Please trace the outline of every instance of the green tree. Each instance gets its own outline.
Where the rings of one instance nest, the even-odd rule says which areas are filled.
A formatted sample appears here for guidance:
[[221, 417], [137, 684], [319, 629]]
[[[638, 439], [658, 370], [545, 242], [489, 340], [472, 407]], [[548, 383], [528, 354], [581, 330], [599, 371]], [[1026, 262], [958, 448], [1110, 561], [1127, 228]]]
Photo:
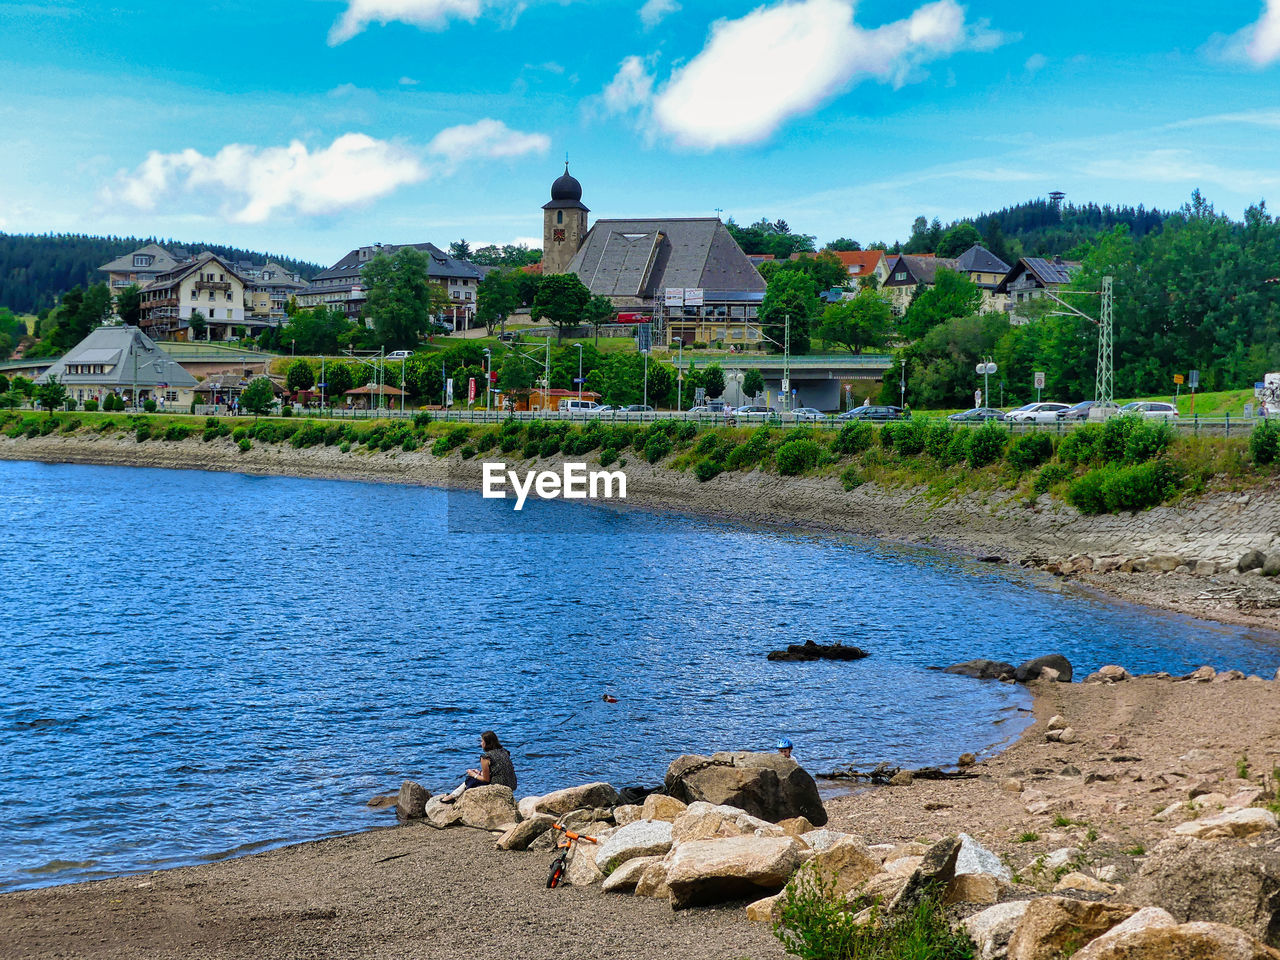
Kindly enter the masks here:
[[478, 284], [476, 317], [485, 327], [488, 334], [492, 335], [497, 327], [505, 322], [520, 304], [518, 286], [515, 278], [510, 271], [493, 269]]
[[496, 245], [488, 245], [475, 250], [469, 259], [473, 263], [486, 266], [521, 267], [540, 262], [542, 258], [542, 251], [525, 245], [507, 244], [500, 247]]
[[0, 393], [7, 392], [10, 388], [10, 380], [5, 376], [0, 373]]
[[0, 408], [14, 409], [22, 405], [26, 402], [26, 396], [21, 391], [10, 389], [0, 393]]
[[538, 289], [533, 305], [533, 315], [535, 319], [546, 319], [557, 328], [558, 338], [562, 337], [565, 330], [581, 324], [591, 296], [590, 291], [575, 274], [559, 274], [544, 277]]
[[585, 320], [592, 326], [597, 344], [598, 342], [600, 326], [616, 321], [617, 312], [612, 302], [608, 297], [597, 295], [591, 298], [587, 305], [584, 315]]
[[726, 386], [725, 375], [719, 363], [711, 363], [703, 373], [702, 384], [708, 398], [717, 399], [723, 395]]
[[826, 249], [833, 251], [839, 251], [843, 252], [852, 251], [858, 251], [862, 250], [861, 245], [856, 241], [850, 238], [845, 238], [841, 237], [828, 244]]
[[499, 371], [497, 386], [506, 398], [519, 401], [527, 397], [539, 376], [539, 369], [533, 362], [517, 353], [512, 352], [507, 354]]
[[982, 304], [982, 290], [964, 275], [945, 268], [938, 268], [934, 285], [921, 291], [913, 300], [907, 310], [901, 326], [901, 332], [907, 339], [917, 339], [924, 336], [929, 330], [950, 319], [972, 315], [978, 312]]
[[398, 248], [394, 255], [379, 254], [366, 264], [361, 273], [367, 289], [367, 309], [374, 322], [376, 342], [387, 349], [415, 349], [422, 335], [430, 329], [432, 318], [439, 308], [439, 289], [428, 280], [428, 257], [411, 245]]
[[188, 319], [188, 324], [190, 335], [193, 340], [202, 340], [206, 338], [208, 329], [207, 319], [201, 310], [193, 310]]
[[137, 284], [131, 284], [118, 292], [115, 297], [115, 312], [124, 323], [134, 326], [139, 325], [141, 317], [141, 290]]
[[38, 387], [38, 404], [47, 410], [51, 417], [54, 410], [64, 406], [69, 395], [59, 381], [56, 375], [50, 375], [46, 383]]
[[464, 238], [450, 243], [448, 252], [450, 257], [461, 260], [469, 260], [472, 255], [472, 251], [468, 242]]
[[340, 363], [334, 363], [326, 366], [325, 372], [326, 388], [326, 397], [331, 400], [342, 397], [349, 390], [355, 386], [351, 368], [348, 364]]
[[826, 306], [816, 336], [824, 342], [837, 344], [856, 354], [868, 350], [883, 349], [887, 344], [893, 327], [893, 314], [891, 304], [874, 290], [863, 289], [855, 298]]
[[807, 354], [810, 349], [810, 334], [811, 326], [819, 311], [819, 304], [811, 278], [805, 274], [793, 271], [778, 272], [769, 284], [760, 309], [759, 318], [764, 334], [771, 342], [773, 352], [783, 352], [786, 319], [790, 318], [790, 351], [794, 354]]
[[274, 393], [270, 380], [265, 377], [258, 377], [251, 382], [240, 395], [240, 407], [257, 417], [269, 413], [274, 403]]
[[296, 311], [280, 329], [276, 341], [283, 346], [291, 341], [299, 354], [315, 356], [336, 354], [356, 339], [357, 327], [350, 322], [342, 311], [319, 306], [314, 308]]
[[286, 387], [292, 393], [304, 390], [308, 390], [315, 384], [315, 374], [310, 364], [306, 359], [298, 358], [289, 366], [286, 376]]
[[947, 258], [957, 258], [973, 246], [982, 242], [982, 236], [973, 224], [966, 222], [961, 222], [947, 231], [940, 242], [936, 251], [938, 257]]
[[793, 253], [814, 251], [816, 238], [812, 235], [794, 234], [785, 220], [770, 221], [762, 219], [747, 227], [740, 227], [731, 218], [724, 226], [746, 254], [771, 255], [778, 260], [787, 260]]
[[745, 374], [742, 385], [742, 390], [745, 396], [752, 398], [758, 397], [765, 390], [765, 384], [763, 376], [758, 369], [749, 369]]

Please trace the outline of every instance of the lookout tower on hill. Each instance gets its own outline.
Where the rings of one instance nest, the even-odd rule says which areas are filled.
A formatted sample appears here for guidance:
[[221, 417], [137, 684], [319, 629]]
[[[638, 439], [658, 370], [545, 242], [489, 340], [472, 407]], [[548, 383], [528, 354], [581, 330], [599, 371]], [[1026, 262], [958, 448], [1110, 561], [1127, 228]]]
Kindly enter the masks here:
[[564, 174], [556, 179], [551, 188], [551, 200], [543, 206], [544, 214], [543, 256], [542, 263], [544, 274], [561, 274], [569, 272], [569, 265], [581, 247], [588, 231], [587, 222], [588, 209], [582, 202], [582, 187], [579, 181], [569, 174], [569, 165], [566, 159]]

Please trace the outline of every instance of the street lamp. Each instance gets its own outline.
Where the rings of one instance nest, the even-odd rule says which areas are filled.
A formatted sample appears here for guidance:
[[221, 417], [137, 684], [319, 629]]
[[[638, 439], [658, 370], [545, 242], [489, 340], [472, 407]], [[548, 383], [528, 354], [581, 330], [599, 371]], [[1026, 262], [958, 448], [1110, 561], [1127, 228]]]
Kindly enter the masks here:
[[682, 359], [683, 337], [674, 337], [672, 338], [678, 345], [678, 355], [677, 368], [678, 374], [677, 378], [678, 384], [678, 397], [677, 412], [682, 412], [682, 390], [683, 378]]
[[989, 402], [989, 376], [998, 371], [998, 367], [989, 356], [976, 366], [976, 372], [984, 377], [983, 403], [978, 406], [986, 406]]
[[905, 379], [906, 359], [905, 355], [899, 355], [900, 371], [900, 409], [905, 410]]
[[577, 348], [579, 352], [578, 376], [577, 380], [578, 394], [579, 407], [581, 405], [583, 378], [582, 372], [583, 366], [583, 343], [576, 343], [572, 345]]

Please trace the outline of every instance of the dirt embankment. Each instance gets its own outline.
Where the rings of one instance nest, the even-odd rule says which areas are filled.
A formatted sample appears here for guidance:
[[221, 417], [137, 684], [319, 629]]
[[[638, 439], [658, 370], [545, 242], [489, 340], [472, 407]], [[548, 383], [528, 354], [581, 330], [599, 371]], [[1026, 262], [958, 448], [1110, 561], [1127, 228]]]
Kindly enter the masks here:
[[[1280, 622], [1280, 578], [1235, 572], [1240, 556], [1254, 549], [1280, 557], [1280, 487], [1243, 493], [1215, 493], [1185, 505], [1160, 507], [1138, 514], [1085, 517], [1070, 507], [1044, 498], [1030, 505], [1006, 492], [974, 493], [939, 499], [920, 488], [887, 489], [868, 484], [846, 493], [834, 477], [784, 477], [760, 472], [723, 474], [702, 484], [690, 473], [651, 466], [632, 457], [627, 464], [629, 506], [768, 525], [846, 532], [1043, 566], [1124, 599], [1211, 619], [1275, 629]], [[338, 448], [257, 444], [244, 453], [229, 440], [137, 443], [131, 436], [76, 433], [28, 439], [0, 438], [0, 459], [206, 470], [478, 489], [481, 483], [481, 461], [433, 457], [428, 451], [343, 454]], [[532, 466], [555, 467], [553, 459]]]

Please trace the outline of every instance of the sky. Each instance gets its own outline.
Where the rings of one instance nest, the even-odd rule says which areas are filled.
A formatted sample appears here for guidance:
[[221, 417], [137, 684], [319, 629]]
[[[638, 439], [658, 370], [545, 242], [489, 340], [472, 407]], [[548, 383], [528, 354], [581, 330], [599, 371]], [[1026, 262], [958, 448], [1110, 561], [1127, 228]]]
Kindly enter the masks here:
[[1238, 217], [1249, 203], [1280, 195], [1280, 0], [1034, 4], [995, 0], [770, 0], [742, 3], [657, 0], [215, 0], [197, 5], [155, 0], [0, 0], [0, 230], [172, 237], [183, 242], [219, 242], [332, 264], [353, 247], [379, 242], [541, 243], [541, 207], [567, 155], [593, 217], [720, 216], [743, 223], [778, 218], [819, 239], [904, 240], [916, 215], [952, 220], [1062, 190], [1070, 201], [1175, 208], [1199, 188], [1219, 209]]

